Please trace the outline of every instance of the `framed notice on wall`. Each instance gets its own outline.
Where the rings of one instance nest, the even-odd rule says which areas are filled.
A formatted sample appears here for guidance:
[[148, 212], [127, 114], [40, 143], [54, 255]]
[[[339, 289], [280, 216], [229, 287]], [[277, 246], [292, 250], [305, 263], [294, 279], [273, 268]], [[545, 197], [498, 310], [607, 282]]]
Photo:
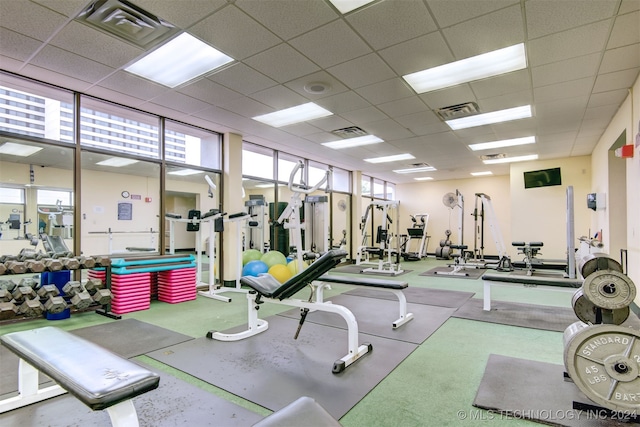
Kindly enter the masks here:
[[132, 203], [126, 202], [119, 202], [118, 205], [118, 220], [132, 220]]

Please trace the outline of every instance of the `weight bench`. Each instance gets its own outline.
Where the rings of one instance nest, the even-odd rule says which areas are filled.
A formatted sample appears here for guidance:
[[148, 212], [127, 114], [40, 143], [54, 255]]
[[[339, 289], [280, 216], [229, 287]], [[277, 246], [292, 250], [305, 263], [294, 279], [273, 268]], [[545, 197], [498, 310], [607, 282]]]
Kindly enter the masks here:
[[375, 288], [382, 291], [386, 291], [392, 293], [398, 298], [399, 304], [399, 318], [392, 323], [392, 328], [396, 329], [414, 318], [413, 313], [407, 313], [407, 300], [402, 290], [408, 287], [408, 283], [402, 281], [379, 279], [373, 278], [351, 277], [340, 276], [336, 275], [324, 274], [317, 279], [318, 285], [315, 285], [315, 302], [324, 302], [323, 291], [330, 283], [334, 283]]
[[341, 427], [341, 424], [311, 397], [303, 396], [255, 424], [251, 427], [272, 427], [295, 426], [311, 426], [334, 427]]
[[328, 302], [306, 301], [291, 298], [299, 291], [309, 285], [313, 291], [313, 282], [340, 263], [342, 258], [346, 257], [347, 252], [343, 250], [330, 250], [324, 254], [303, 271], [282, 284], [269, 274], [264, 274], [257, 277], [247, 276], [241, 278], [240, 283], [253, 289], [246, 294], [248, 305], [248, 330], [236, 333], [225, 333], [211, 330], [207, 334], [207, 338], [223, 341], [236, 341], [256, 335], [267, 330], [269, 324], [266, 320], [258, 318], [258, 310], [261, 303], [266, 302], [301, 308], [302, 312], [299, 326], [294, 338], [296, 338], [309, 310], [316, 310], [339, 314], [347, 322], [348, 340], [348, 354], [334, 362], [332, 372], [339, 373], [372, 350], [371, 344], [358, 345], [358, 324], [352, 312], [343, 306]]
[[[158, 387], [160, 376], [91, 342], [56, 327], [44, 327], [36, 329], [6, 334], [0, 337], [0, 342], [19, 357], [18, 396], [8, 398], [0, 401], [0, 414], [15, 409], [69, 392], [93, 410], [107, 410], [113, 426], [138, 426], [138, 419], [132, 398]], [[45, 374], [58, 384], [40, 389], [38, 382], [38, 371]]]

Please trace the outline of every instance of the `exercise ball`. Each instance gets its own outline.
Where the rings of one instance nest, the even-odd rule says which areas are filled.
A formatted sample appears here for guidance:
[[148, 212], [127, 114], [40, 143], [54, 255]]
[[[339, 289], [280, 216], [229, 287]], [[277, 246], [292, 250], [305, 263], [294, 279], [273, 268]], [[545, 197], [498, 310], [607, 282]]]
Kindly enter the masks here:
[[242, 268], [242, 276], [258, 276], [261, 274], [268, 272], [269, 268], [265, 263], [259, 260], [254, 260], [249, 262]]
[[262, 254], [259, 250], [255, 249], [249, 249], [242, 252], [242, 259], [243, 265], [245, 265], [249, 262], [255, 260], [260, 260], [262, 256]]
[[269, 251], [262, 255], [260, 260], [265, 263], [269, 267], [279, 264], [286, 266], [287, 263], [286, 258], [281, 252], [277, 251]]
[[284, 283], [294, 275], [292, 273], [286, 265], [276, 264], [269, 268], [268, 273], [281, 283]]
[[[289, 269], [293, 276], [297, 275], [299, 273], [298, 268], [298, 261], [295, 259], [294, 259], [287, 264], [287, 268]], [[307, 264], [303, 262], [303, 270], [307, 268]]]

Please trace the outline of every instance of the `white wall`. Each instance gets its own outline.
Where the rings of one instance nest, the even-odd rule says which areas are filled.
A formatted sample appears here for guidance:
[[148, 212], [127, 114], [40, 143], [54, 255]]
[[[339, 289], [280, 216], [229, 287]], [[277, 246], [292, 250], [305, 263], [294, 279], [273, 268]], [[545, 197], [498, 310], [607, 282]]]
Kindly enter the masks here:
[[[615, 115], [593, 151], [591, 159], [593, 174], [591, 182], [591, 192], [604, 193], [609, 192], [609, 171], [608, 152], [611, 146], [622, 132], [626, 129], [627, 133], [627, 144], [634, 144], [634, 157], [626, 160], [627, 226], [628, 275], [638, 287], [640, 283], [640, 146], [635, 144], [636, 137], [639, 131], [640, 111], [640, 78], [638, 78], [624, 103]], [[615, 206], [609, 206], [605, 210], [594, 213], [591, 218], [591, 229], [602, 229], [605, 250], [610, 247], [609, 238], [610, 223], [616, 220]], [[620, 255], [611, 253], [611, 258], [618, 259]], [[640, 294], [635, 299], [636, 304], [640, 304]]]

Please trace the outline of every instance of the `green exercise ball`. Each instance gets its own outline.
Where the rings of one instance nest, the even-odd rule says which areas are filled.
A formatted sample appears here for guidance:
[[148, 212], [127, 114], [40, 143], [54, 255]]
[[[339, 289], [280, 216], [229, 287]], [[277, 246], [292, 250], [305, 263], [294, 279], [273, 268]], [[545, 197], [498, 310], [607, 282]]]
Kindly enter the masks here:
[[287, 261], [285, 256], [281, 252], [273, 250], [275, 251], [269, 251], [262, 255], [263, 256], [259, 259], [270, 267], [280, 264], [287, 265]]
[[260, 260], [262, 256], [262, 254], [259, 250], [255, 249], [250, 249], [243, 251], [242, 258], [243, 266], [247, 264], [248, 262], [256, 260]]

